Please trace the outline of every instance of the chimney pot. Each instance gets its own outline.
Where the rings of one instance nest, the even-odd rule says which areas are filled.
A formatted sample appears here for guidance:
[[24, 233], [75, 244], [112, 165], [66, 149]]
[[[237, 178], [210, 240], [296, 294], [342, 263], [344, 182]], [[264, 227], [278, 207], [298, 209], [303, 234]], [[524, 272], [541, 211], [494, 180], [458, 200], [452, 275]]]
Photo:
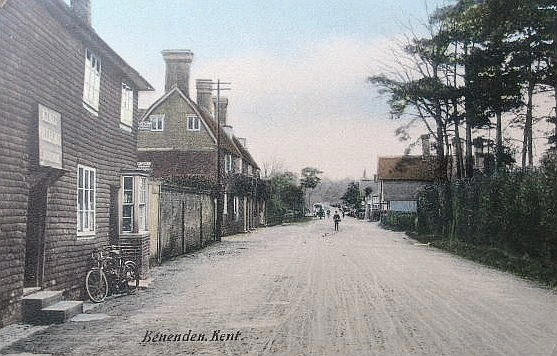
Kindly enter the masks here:
[[165, 92], [169, 92], [175, 85], [188, 97], [190, 97], [189, 88], [190, 68], [193, 57], [193, 53], [189, 50], [185, 49], [179, 49], [177, 50], [165, 50], [161, 52], [166, 64], [165, 88]]
[[75, 15], [79, 18], [86, 24], [91, 27], [91, 20], [92, 16], [91, 7], [91, 0], [71, 0], [70, 5], [71, 3], [71, 8]]
[[213, 84], [212, 80], [208, 79], [197, 79], [196, 82], [197, 102], [198, 106], [206, 110], [213, 115], [214, 105], [212, 99], [212, 92]]
[[229, 125], [224, 125], [222, 127], [226, 135], [230, 138], [234, 137], [233, 136], [233, 127]]
[[215, 112], [217, 112], [217, 106], [218, 104], [218, 113], [219, 117], [218, 119], [221, 125], [223, 126], [227, 126], [227, 114], [228, 98], [224, 97], [220, 97], [220, 101], [217, 103], [217, 98], [213, 96], [213, 101], [215, 108]]

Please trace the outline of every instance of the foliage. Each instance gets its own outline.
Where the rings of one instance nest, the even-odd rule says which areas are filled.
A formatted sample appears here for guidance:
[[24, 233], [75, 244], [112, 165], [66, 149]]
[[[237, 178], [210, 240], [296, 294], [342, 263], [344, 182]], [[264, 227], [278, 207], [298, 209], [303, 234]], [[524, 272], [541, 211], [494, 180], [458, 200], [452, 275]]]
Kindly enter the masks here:
[[396, 231], [415, 231], [416, 213], [387, 211], [389, 212], [385, 212], [381, 215], [380, 224], [384, 227]]
[[321, 179], [319, 176], [323, 172], [315, 168], [310, 167], [306, 167], [302, 169], [301, 173], [300, 186], [305, 189], [312, 189], [316, 188], [319, 183], [320, 183]]
[[341, 200], [348, 206], [354, 209], [357, 209], [361, 207], [362, 197], [360, 193], [359, 187], [357, 183], [353, 182], [351, 182], [348, 186], [346, 191], [342, 197]]
[[288, 216], [298, 217], [303, 216], [304, 197], [302, 188], [298, 186], [295, 174], [291, 172], [286, 172], [282, 173], [277, 173], [268, 181], [270, 196], [267, 207], [267, 220], [272, 224], [281, 222]]
[[491, 177], [477, 176], [472, 179], [459, 180], [452, 183], [441, 183], [431, 186], [420, 193], [418, 204], [418, 232], [422, 234], [432, 234], [444, 240], [457, 240], [473, 246], [501, 249], [509, 254], [536, 261], [554, 269], [557, 262], [557, 165], [554, 160], [548, 158], [542, 168], [535, 170], [517, 170], [510, 172], [499, 172]]

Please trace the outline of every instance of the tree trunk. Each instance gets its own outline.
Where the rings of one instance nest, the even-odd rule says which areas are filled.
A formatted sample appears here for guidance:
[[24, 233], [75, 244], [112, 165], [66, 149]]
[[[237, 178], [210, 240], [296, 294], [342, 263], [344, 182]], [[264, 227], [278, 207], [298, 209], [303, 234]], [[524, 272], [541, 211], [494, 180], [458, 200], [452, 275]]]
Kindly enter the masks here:
[[528, 97], [527, 104], [526, 118], [525, 122], [524, 133], [523, 147], [522, 154], [522, 167], [524, 168], [528, 164], [529, 168], [533, 166], [533, 145], [532, 141], [533, 125], [533, 102], [534, 80], [529, 81], [527, 96]]
[[460, 136], [459, 122], [458, 119], [455, 123], [455, 142], [456, 140], [455, 148], [456, 164], [457, 174], [457, 178], [460, 179], [463, 177], [463, 165], [462, 148]]
[[503, 148], [502, 125], [502, 114], [499, 110], [496, 114], [496, 148], [495, 152], [496, 156], [497, 169], [499, 170], [504, 168], [503, 157]]
[[[473, 177], [473, 170], [474, 166], [472, 152], [472, 132], [473, 112], [473, 108], [469, 93], [466, 91], [465, 98], [465, 116], [466, 120], [465, 125], [466, 131], [466, 135], [465, 139], [466, 143], [466, 148], [465, 169], [466, 177], [470, 178]], [[470, 88], [467, 66], [465, 64], [464, 70], [465, 84], [466, 88]], [[469, 47], [465, 46], [465, 55], [469, 54], [468, 53], [468, 48]]]

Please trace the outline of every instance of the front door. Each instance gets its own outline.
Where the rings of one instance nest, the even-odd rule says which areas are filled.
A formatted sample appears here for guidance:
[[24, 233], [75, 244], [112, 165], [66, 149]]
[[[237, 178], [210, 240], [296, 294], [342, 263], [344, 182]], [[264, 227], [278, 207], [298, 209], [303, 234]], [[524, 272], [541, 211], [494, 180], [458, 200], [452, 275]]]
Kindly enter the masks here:
[[29, 195], [27, 215], [27, 225], [24, 278], [25, 287], [37, 287], [41, 286], [43, 276], [44, 256], [44, 238], [47, 204], [48, 186], [44, 181], [30, 188]]

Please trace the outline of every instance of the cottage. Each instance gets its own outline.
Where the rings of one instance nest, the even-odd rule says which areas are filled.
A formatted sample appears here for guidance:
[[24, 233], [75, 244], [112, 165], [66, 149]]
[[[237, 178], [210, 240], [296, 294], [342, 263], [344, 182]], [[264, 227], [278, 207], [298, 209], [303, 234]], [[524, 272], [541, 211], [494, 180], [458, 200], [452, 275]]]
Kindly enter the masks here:
[[379, 157], [378, 164], [377, 176], [379, 183], [379, 199], [383, 211], [412, 212], [417, 212], [417, 195], [420, 189], [433, 182], [435, 177], [435, 162], [434, 158], [427, 156], [407, 156], [385, 157]]
[[147, 235], [146, 201], [141, 199], [146, 185], [146, 176], [136, 172], [137, 105], [138, 92], [152, 90], [151, 86], [91, 29], [91, 5], [89, 0], [71, 0], [71, 8], [61, 0], [10, 0], [1, 2], [0, 13], [0, 152], [0, 327], [21, 318], [21, 300], [25, 290], [48, 289], [64, 292], [65, 297], [78, 297], [82, 294], [85, 275], [90, 265], [89, 257], [93, 249], [131, 236], [140, 240]]

